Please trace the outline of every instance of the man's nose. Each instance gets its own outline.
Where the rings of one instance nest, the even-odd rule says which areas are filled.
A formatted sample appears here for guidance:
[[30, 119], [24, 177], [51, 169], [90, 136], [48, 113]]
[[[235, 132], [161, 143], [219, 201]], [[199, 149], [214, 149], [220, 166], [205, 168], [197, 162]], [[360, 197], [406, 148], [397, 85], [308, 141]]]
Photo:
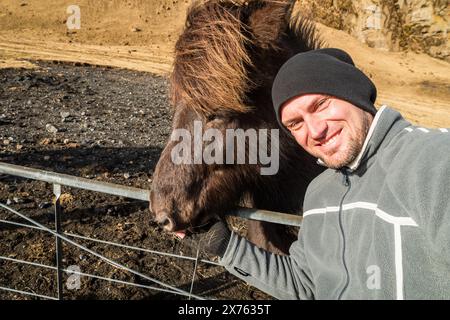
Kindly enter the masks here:
[[326, 135], [327, 128], [327, 124], [326, 121], [314, 115], [311, 116], [305, 119], [306, 124], [308, 129], [308, 132], [311, 138], [315, 140], [319, 140], [323, 139]]

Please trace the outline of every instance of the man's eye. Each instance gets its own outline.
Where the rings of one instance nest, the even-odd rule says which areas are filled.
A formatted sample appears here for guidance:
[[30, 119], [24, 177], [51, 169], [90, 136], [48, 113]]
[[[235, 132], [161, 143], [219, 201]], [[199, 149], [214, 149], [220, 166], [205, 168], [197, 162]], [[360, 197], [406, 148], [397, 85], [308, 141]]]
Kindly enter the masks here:
[[303, 121], [298, 121], [294, 122], [293, 121], [290, 125], [289, 123], [288, 129], [292, 131], [294, 131], [300, 129], [303, 123]]
[[320, 107], [324, 107], [322, 109], [326, 107], [327, 105], [326, 101], [327, 102], [330, 100], [327, 98], [323, 98], [325, 99], [320, 100], [316, 107], [316, 111], [318, 109], [320, 109]]

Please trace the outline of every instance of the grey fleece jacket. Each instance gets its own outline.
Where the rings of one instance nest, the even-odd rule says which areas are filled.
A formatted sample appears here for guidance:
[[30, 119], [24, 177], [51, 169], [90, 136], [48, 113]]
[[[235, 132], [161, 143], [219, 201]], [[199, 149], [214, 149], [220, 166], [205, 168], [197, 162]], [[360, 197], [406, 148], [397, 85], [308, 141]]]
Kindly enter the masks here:
[[327, 170], [317, 177], [308, 187], [304, 203], [303, 224], [297, 240], [292, 245], [288, 256], [275, 255], [260, 249], [233, 233], [224, 256], [219, 260], [227, 270], [254, 286], [280, 299], [450, 299], [450, 129], [427, 129], [413, 126], [394, 110], [384, 107], [377, 112], [359, 159], [353, 169]]

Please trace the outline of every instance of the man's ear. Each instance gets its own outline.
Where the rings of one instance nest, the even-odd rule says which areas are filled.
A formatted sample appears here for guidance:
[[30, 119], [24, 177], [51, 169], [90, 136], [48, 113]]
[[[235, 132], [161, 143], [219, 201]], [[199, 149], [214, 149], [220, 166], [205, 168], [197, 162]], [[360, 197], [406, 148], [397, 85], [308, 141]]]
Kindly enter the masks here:
[[254, 41], [256, 42], [257, 46], [263, 49], [273, 47], [286, 29], [289, 24], [291, 14], [295, 1], [284, 0], [274, 1], [268, 1], [263, 0], [259, 1], [253, 1], [248, 4], [246, 9], [248, 16], [248, 25]]

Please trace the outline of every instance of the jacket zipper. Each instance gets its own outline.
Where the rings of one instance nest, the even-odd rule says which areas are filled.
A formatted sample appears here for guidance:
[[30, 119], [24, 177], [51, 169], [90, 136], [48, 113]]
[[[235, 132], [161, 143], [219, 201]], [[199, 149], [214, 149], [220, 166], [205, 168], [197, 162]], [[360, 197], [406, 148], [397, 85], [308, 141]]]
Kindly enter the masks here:
[[339, 209], [339, 226], [341, 233], [343, 243], [342, 254], [342, 261], [345, 271], [345, 276], [346, 278], [344, 286], [340, 293], [338, 297], [338, 300], [340, 300], [342, 296], [344, 291], [347, 289], [349, 282], [349, 274], [347, 266], [345, 259], [346, 244], [343, 226], [343, 221], [342, 213], [343, 203], [344, 199], [350, 190], [351, 186], [351, 183], [348, 174], [347, 168], [342, 168], [341, 171], [343, 175], [343, 185], [348, 187], [342, 198], [340, 202]]

